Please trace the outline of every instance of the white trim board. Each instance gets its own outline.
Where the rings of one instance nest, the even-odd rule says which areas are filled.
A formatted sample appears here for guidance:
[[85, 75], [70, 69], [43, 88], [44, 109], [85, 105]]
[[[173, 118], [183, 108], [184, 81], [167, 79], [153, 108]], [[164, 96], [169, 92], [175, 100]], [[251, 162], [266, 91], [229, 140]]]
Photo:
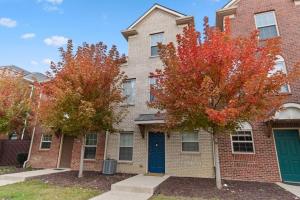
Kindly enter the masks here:
[[144, 15], [139, 18], [131, 25], [130, 26], [127, 30], [132, 29], [145, 18], [150, 14], [153, 10], [158, 9], [162, 10], [166, 12], [174, 15], [180, 17], [185, 17], [185, 15], [170, 9], [157, 4], [156, 4], [150, 8]]

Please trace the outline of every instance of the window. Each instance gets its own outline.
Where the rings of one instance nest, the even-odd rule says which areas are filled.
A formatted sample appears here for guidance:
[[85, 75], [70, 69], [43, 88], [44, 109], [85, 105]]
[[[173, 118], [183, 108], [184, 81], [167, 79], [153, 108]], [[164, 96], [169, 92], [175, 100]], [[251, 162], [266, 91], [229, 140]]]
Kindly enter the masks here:
[[150, 102], [153, 102], [155, 97], [154, 96], [151, 91], [151, 87], [155, 87], [157, 83], [157, 78], [153, 77], [151, 77], [149, 78], [150, 88], [150, 100], [149, 98]]
[[[275, 74], [277, 72], [281, 72], [285, 74], [287, 74], [287, 71], [285, 61], [283, 57], [278, 55], [277, 58], [274, 68], [270, 73], [270, 75]], [[287, 85], [282, 86], [280, 90], [281, 93], [286, 93], [290, 92], [290, 88], [288, 84], [285, 84]]]
[[254, 143], [252, 133], [252, 128], [250, 124], [248, 123], [243, 123], [246, 125], [241, 125], [241, 128], [237, 130], [236, 131], [235, 133], [231, 135], [232, 148], [232, 152], [235, 153], [254, 153]]
[[158, 43], [163, 43], [164, 41], [163, 33], [158, 33], [150, 35], [151, 39], [151, 56], [158, 56]]
[[40, 148], [43, 149], [50, 149], [52, 141], [52, 135], [42, 135], [41, 145]]
[[87, 134], [85, 138], [85, 146], [84, 155], [84, 159], [95, 159], [96, 157], [97, 140], [97, 134], [95, 133], [89, 133], [91, 134]]
[[16, 132], [11, 132], [13, 133], [9, 134], [9, 140], [17, 140], [18, 138], [18, 136]]
[[126, 80], [123, 84], [123, 93], [124, 97], [126, 97], [125, 103], [128, 105], [134, 105], [135, 101], [135, 90], [136, 80], [134, 79], [128, 79], [130, 80]]
[[198, 132], [194, 131], [196, 132], [188, 132], [182, 133], [182, 151], [185, 152], [199, 152], [199, 143]]
[[123, 132], [125, 133], [120, 133], [120, 143], [119, 156], [119, 160], [122, 161], [132, 161], [133, 153], [133, 133], [129, 132]]
[[256, 14], [255, 16], [255, 20], [257, 29], [260, 31], [259, 36], [259, 38], [263, 40], [266, 39], [275, 37], [279, 36], [278, 30], [275, 13], [274, 11], [269, 11], [271, 12], [267, 12]]

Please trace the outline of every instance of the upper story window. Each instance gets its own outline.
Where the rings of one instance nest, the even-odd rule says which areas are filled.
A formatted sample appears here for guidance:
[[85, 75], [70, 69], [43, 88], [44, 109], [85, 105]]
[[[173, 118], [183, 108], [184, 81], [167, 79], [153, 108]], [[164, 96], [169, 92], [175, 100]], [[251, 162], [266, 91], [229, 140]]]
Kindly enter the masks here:
[[155, 87], [157, 83], [157, 78], [153, 77], [151, 77], [149, 78], [150, 88], [150, 96], [149, 101], [152, 102], [154, 101], [155, 97], [152, 92], [151, 89], [151, 87]]
[[[278, 54], [277, 59], [275, 63], [274, 69], [270, 72], [271, 75], [277, 73], [277, 72], [281, 72], [285, 74], [287, 74], [287, 71], [285, 61], [283, 57], [279, 55]], [[283, 85], [280, 90], [281, 93], [288, 93], [290, 92], [290, 88], [288, 84], [284, 85]]]
[[193, 132], [186, 132], [182, 133], [182, 152], [199, 152], [199, 136], [197, 131]]
[[155, 33], [157, 34], [152, 34], [150, 35], [151, 39], [151, 56], [158, 56], [158, 43], [163, 43], [164, 41], [164, 33]]
[[97, 133], [90, 133], [85, 136], [85, 146], [84, 155], [84, 159], [95, 159], [96, 157], [97, 141]]
[[251, 125], [248, 123], [243, 123], [241, 126], [241, 128], [236, 130], [235, 133], [231, 134], [232, 151], [233, 153], [242, 154], [248, 153], [250, 154], [254, 153], [254, 142], [253, 138], [252, 129]]
[[134, 105], [135, 103], [135, 93], [136, 83], [136, 79], [130, 79], [126, 80], [123, 84], [123, 94], [125, 98], [126, 96], [125, 103], [125, 104], [130, 105]]
[[276, 20], [275, 11], [268, 11], [270, 12], [258, 13], [260, 14], [255, 14], [255, 18], [256, 28], [260, 31], [259, 36], [260, 39], [262, 40], [271, 38], [279, 36], [279, 33]]

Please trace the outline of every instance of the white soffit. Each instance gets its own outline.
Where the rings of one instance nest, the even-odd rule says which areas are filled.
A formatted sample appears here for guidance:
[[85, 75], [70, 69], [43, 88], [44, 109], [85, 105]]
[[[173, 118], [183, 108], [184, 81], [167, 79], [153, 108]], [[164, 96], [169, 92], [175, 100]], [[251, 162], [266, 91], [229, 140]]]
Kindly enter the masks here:
[[185, 17], [187, 16], [183, 14], [175, 11], [171, 9], [165, 7], [157, 4], [154, 5], [154, 6], [150, 8], [147, 12], [132, 24], [128, 29], [128, 30], [133, 28], [134, 27], [139, 23], [153, 11], [153, 10], [158, 9], [162, 10], [166, 12], [174, 15], [180, 17]]

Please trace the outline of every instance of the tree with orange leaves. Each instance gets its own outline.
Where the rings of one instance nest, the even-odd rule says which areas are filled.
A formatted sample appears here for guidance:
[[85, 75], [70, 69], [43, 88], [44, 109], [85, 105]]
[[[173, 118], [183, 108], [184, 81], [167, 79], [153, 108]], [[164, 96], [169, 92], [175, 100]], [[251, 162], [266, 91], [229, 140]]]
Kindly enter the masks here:
[[12, 133], [21, 134], [25, 128], [31, 124], [33, 117], [34, 102], [32, 96], [33, 89], [27, 82], [23, 80], [22, 76], [16, 76], [0, 75], [0, 134], [8, 134]]
[[166, 113], [166, 129], [186, 129], [190, 130], [203, 129], [213, 134], [214, 142], [216, 184], [219, 189], [222, 188], [220, 170], [218, 143], [218, 134], [227, 133], [234, 130], [243, 122], [264, 119], [270, 115], [272, 111], [277, 111], [285, 98], [280, 92], [281, 87], [289, 83], [299, 76], [299, 66], [290, 71], [289, 76], [280, 71], [273, 73], [276, 59], [276, 56], [280, 54], [280, 41], [278, 38], [262, 42], [258, 38], [258, 32], [254, 31], [249, 37], [234, 37], [231, 35], [229, 21], [226, 22], [226, 28], [224, 32], [217, 29], [209, 27], [207, 17], [204, 24], [204, 36], [202, 40], [199, 34], [192, 25], [184, 29], [183, 34], [177, 36], [177, 47], [172, 43], [165, 45], [159, 45], [160, 49], [160, 56], [165, 68], [157, 71], [151, 75], [157, 78], [157, 85], [151, 88], [152, 92], [155, 97], [153, 102], [149, 103], [149, 106]]
[[44, 84], [42, 91], [44, 97], [42, 99], [39, 114], [39, 118], [44, 129], [49, 130], [51, 133], [75, 136], [82, 139], [80, 162], [79, 177], [83, 176], [83, 164], [85, 135], [92, 132], [97, 133], [103, 133], [106, 131], [114, 131], [113, 125], [119, 123], [123, 116], [124, 112], [121, 108], [117, 109], [118, 105], [123, 102], [122, 89], [122, 84], [125, 78], [124, 74], [120, 69], [121, 64], [125, 61], [125, 56], [120, 56], [115, 46], [108, 50], [106, 45], [102, 43], [94, 44], [90, 45], [85, 43], [81, 46], [79, 46], [75, 54], [73, 52], [73, 46], [72, 41], [69, 41], [66, 50], [60, 48], [62, 61], [57, 64], [51, 63], [52, 73], [48, 73], [52, 80]]

